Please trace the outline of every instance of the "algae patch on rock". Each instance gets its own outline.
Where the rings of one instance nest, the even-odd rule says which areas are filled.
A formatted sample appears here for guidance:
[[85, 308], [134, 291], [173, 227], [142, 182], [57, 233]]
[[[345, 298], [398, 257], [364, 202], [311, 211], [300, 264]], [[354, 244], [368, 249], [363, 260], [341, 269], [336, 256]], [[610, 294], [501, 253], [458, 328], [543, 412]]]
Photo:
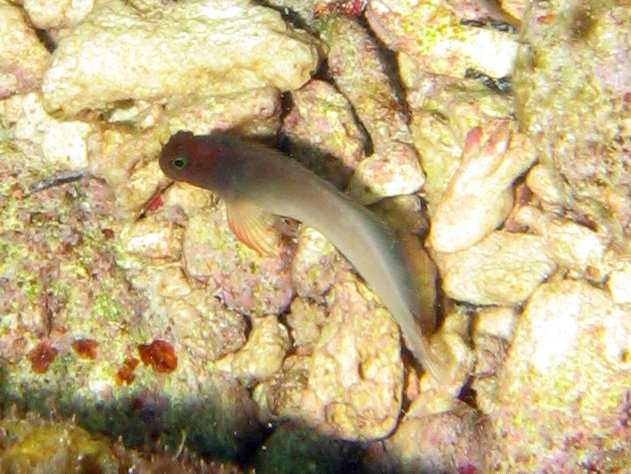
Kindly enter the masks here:
[[628, 307], [614, 304], [606, 292], [581, 281], [560, 281], [542, 284], [531, 297], [518, 323], [505, 365], [499, 375], [496, 404], [490, 415], [497, 444], [490, 456], [496, 472], [532, 472], [536, 471], [575, 472], [579, 465], [596, 467], [603, 472], [628, 472], [630, 454], [627, 422], [631, 381], [631, 319]]
[[631, 220], [631, 163], [629, 152], [631, 144], [631, 110], [629, 106], [629, 94], [631, 90], [630, 30], [631, 12], [628, 5], [612, 1], [594, 1], [579, 3], [553, 2], [533, 3], [523, 33], [524, 44], [520, 49], [514, 77], [517, 116], [522, 126], [531, 137], [538, 151], [541, 163], [559, 173], [570, 187], [574, 200], [572, 208], [604, 227], [617, 239], [629, 233], [628, 226]]

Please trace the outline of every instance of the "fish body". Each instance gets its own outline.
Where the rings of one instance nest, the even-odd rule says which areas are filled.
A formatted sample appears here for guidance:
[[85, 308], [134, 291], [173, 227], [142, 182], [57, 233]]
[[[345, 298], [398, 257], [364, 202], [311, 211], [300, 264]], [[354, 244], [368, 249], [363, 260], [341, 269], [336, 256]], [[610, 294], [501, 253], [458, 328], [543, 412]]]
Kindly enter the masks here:
[[515, 28], [519, 28], [521, 25], [521, 21], [517, 19], [503, 9], [500, 2], [497, 0], [480, 0], [479, 2], [483, 10], [487, 12], [491, 17], [496, 18], [505, 23]]
[[226, 201], [229, 215], [231, 206], [250, 203], [276, 215], [290, 217], [321, 232], [350, 262], [367, 283], [374, 289], [400, 326], [411, 351], [427, 371], [437, 380], [441, 380], [444, 370], [433, 356], [427, 339], [416, 324], [415, 317], [420, 315], [421, 308], [413, 277], [407, 264], [401, 242], [395, 233], [371, 212], [353, 201], [328, 182], [276, 150], [225, 135], [194, 136], [191, 132], [177, 132], [163, 148], [160, 158], [160, 165], [164, 173], [173, 180], [180, 181], [211, 190]]

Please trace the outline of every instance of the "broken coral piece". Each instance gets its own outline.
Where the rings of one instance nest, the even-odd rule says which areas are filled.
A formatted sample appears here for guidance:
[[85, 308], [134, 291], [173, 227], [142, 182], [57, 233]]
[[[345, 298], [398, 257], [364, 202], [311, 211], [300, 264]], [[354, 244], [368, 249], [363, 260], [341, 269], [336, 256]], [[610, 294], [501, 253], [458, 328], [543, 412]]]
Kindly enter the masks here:
[[513, 205], [513, 182], [535, 161], [535, 154], [525, 135], [519, 133], [514, 122], [506, 120], [498, 119], [490, 122], [482, 128], [477, 127], [471, 130], [466, 138], [462, 160], [448, 187], [432, 214], [432, 220], [428, 242], [431, 247], [440, 252], [455, 252], [471, 247], [493, 231], [505, 220]]
[[445, 1], [427, 0], [420, 1], [408, 0], [371, 0], [365, 15], [370, 25], [381, 40], [392, 50], [405, 52], [415, 61], [420, 68], [428, 72], [462, 78], [466, 77], [468, 71], [474, 70], [494, 78], [501, 78], [511, 75], [518, 47], [517, 39], [509, 32], [463, 23], [450, 3]]
[[247, 2], [193, 1], [169, 3], [149, 12], [142, 12], [123, 2], [113, 2], [96, 9], [58, 43], [42, 86], [46, 105], [50, 111], [61, 110], [67, 114], [74, 114], [84, 109], [100, 109], [125, 100], [152, 100], [187, 94], [210, 95], [243, 91], [270, 85], [282, 90], [297, 89], [309, 80], [319, 63], [318, 42], [304, 32], [291, 29], [276, 11]]
[[548, 256], [543, 238], [538, 236], [500, 231], [496, 231], [474, 246], [460, 252], [448, 253], [435, 253], [434, 256], [443, 280], [443, 289], [449, 297], [459, 301], [482, 305], [514, 305], [521, 304], [543, 280], [553, 273], [556, 268], [555, 262]]

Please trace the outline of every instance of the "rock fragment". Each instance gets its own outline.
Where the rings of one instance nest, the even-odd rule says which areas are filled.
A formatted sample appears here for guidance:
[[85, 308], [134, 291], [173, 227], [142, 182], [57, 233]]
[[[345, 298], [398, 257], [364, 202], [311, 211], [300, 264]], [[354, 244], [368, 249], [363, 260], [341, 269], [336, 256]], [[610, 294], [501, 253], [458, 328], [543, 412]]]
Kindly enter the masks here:
[[13, 94], [31, 91], [39, 87], [45, 70], [48, 65], [50, 54], [39, 40], [35, 31], [28, 23], [22, 11], [17, 7], [4, 0], [0, 0], [0, 98], [8, 97]]
[[436, 254], [436, 261], [443, 279], [443, 289], [450, 298], [475, 304], [486, 305], [492, 304], [503, 305], [517, 305], [526, 300], [533, 290], [556, 269], [555, 263], [547, 254], [543, 238], [532, 235], [495, 231], [475, 246], [463, 251], [447, 254]]
[[329, 83], [319, 80], [312, 80], [302, 88], [292, 93], [292, 109], [285, 117], [283, 123], [283, 131], [290, 139], [290, 148], [292, 156], [309, 168], [340, 187], [345, 187], [353, 171], [359, 162], [364, 159], [365, 135], [356, 122], [352, 107], [348, 100]]
[[354, 198], [366, 203], [374, 202], [384, 197], [415, 192], [423, 185], [424, 176], [415, 151], [411, 144], [412, 140], [403, 110], [388, 77], [383, 61], [379, 54], [377, 44], [359, 24], [352, 19], [339, 15], [330, 15], [320, 27], [321, 35], [329, 47], [328, 60], [329, 69], [339, 90], [347, 97], [370, 136], [374, 150], [374, 154], [359, 163], [349, 185], [349, 191]]
[[[476, 411], [462, 402], [456, 401], [451, 407], [438, 413], [418, 413], [404, 418], [394, 434], [385, 443], [387, 455], [393, 465], [397, 467], [396, 472], [406, 473], [463, 472], [485, 472], [484, 452], [489, 449], [488, 437], [484, 435], [484, 422]], [[411, 410], [419, 411], [412, 406]]]
[[283, 360], [289, 347], [289, 339], [286, 328], [280, 324], [275, 316], [267, 316], [260, 318], [254, 318], [253, 323], [253, 328], [244, 347], [231, 358], [231, 373], [239, 378], [261, 380], [270, 377], [282, 367]]
[[345, 439], [358, 440], [384, 437], [395, 428], [401, 403], [403, 377], [398, 326], [395, 321], [383, 307], [376, 296], [354, 277], [350, 275], [336, 285], [328, 318], [315, 349], [309, 373], [308, 384], [302, 403], [303, 416], [307, 422], [316, 426], [323, 432], [332, 434]]
[[631, 381], [631, 316], [629, 308], [615, 304], [605, 292], [584, 281], [565, 280], [547, 283], [538, 288], [529, 300], [524, 313], [520, 316], [506, 362], [498, 378], [498, 387], [494, 407], [490, 414], [497, 449], [488, 452], [491, 470], [523, 472], [550, 470], [557, 472], [581, 471], [586, 466], [602, 466], [606, 472], [626, 458], [626, 469], [630, 458], [629, 429], [627, 424]]
[[611, 238], [605, 233], [600, 233], [571, 220], [552, 217], [543, 213], [533, 206], [524, 206], [517, 211], [515, 215], [516, 222], [525, 225], [537, 234], [543, 236], [547, 254], [560, 266], [571, 271], [573, 276], [581, 276], [593, 281], [602, 281], [610, 271], [609, 264], [605, 258]]
[[614, 301], [619, 304], [627, 304], [631, 303], [631, 262], [626, 261], [620, 263], [611, 273], [608, 278], [607, 285], [613, 300]]
[[466, 139], [463, 157], [456, 172], [433, 212], [428, 244], [438, 252], [455, 252], [472, 246], [499, 226], [507, 216], [513, 205], [513, 194], [512, 185], [515, 179], [526, 170], [535, 159], [534, 151], [525, 136], [516, 131], [514, 123], [504, 120], [497, 120], [487, 124], [484, 128], [475, 128], [470, 131]]
[[467, 70], [475, 70], [495, 78], [505, 77], [511, 74], [518, 47], [516, 39], [509, 33], [462, 23], [457, 13], [449, 2], [426, 0], [422, 1], [404, 0], [371, 0], [367, 9], [366, 16], [372, 28], [387, 46], [396, 51], [402, 51], [412, 57], [419, 67], [429, 72], [463, 78], [467, 75]]
[[631, 12], [627, 3], [588, 1], [576, 4], [561, 2], [531, 4], [522, 29], [522, 41], [514, 76], [515, 105], [516, 115], [524, 131], [529, 134], [538, 153], [541, 165], [550, 168], [550, 173], [561, 177], [571, 197], [568, 208], [605, 228], [615, 243], [628, 239], [631, 220], [631, 178], [629, 152], [631, 141], [631, 109], [628, 104], [631, 87], [631, 51], [629, 35], [631, 24]]
[[57, 30], [74, 26], [86, 17], [93, 8], [99, 4], [104, 4], [108, 0], [23, 0], [23, 7], [33, 25], [40, 30], [46, 30], [53, 29]]
[[52, 111], [61, 109], [65, 114], [74, 114], [83, 109], [100, 109], [125, 100], [157, 100], [178, 95], [215, 95], [238, 92], [266, 86], [273, 86], [282, 90], [297, 89], [309, 80], [319, 61], [317, 42], [305, 33], [290, 28], [276, 11], [240, 0], [231, 4], [220, 1], [191, 0], [169, 4], [151, 11], [140, 11], [123, 2], [113, 2], [96, 9], [60, 41], [44, 79], [42, 87], [47, 108]]

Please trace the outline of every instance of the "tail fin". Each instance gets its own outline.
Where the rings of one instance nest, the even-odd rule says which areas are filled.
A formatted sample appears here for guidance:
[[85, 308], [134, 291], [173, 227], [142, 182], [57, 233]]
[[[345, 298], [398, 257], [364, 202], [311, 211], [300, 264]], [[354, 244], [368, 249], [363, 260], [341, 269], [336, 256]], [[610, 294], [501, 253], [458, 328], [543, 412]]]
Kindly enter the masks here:
[[408, 339], [408, 346], [415, 357], [422, 365], [424, 370], [441, 386], [447, 386], [452, 382], [452, 378], [447, 367], [436, 355], [434, 351], [433, 351], [427, 338], [417, 333], [416, 333], [413, 341]]

